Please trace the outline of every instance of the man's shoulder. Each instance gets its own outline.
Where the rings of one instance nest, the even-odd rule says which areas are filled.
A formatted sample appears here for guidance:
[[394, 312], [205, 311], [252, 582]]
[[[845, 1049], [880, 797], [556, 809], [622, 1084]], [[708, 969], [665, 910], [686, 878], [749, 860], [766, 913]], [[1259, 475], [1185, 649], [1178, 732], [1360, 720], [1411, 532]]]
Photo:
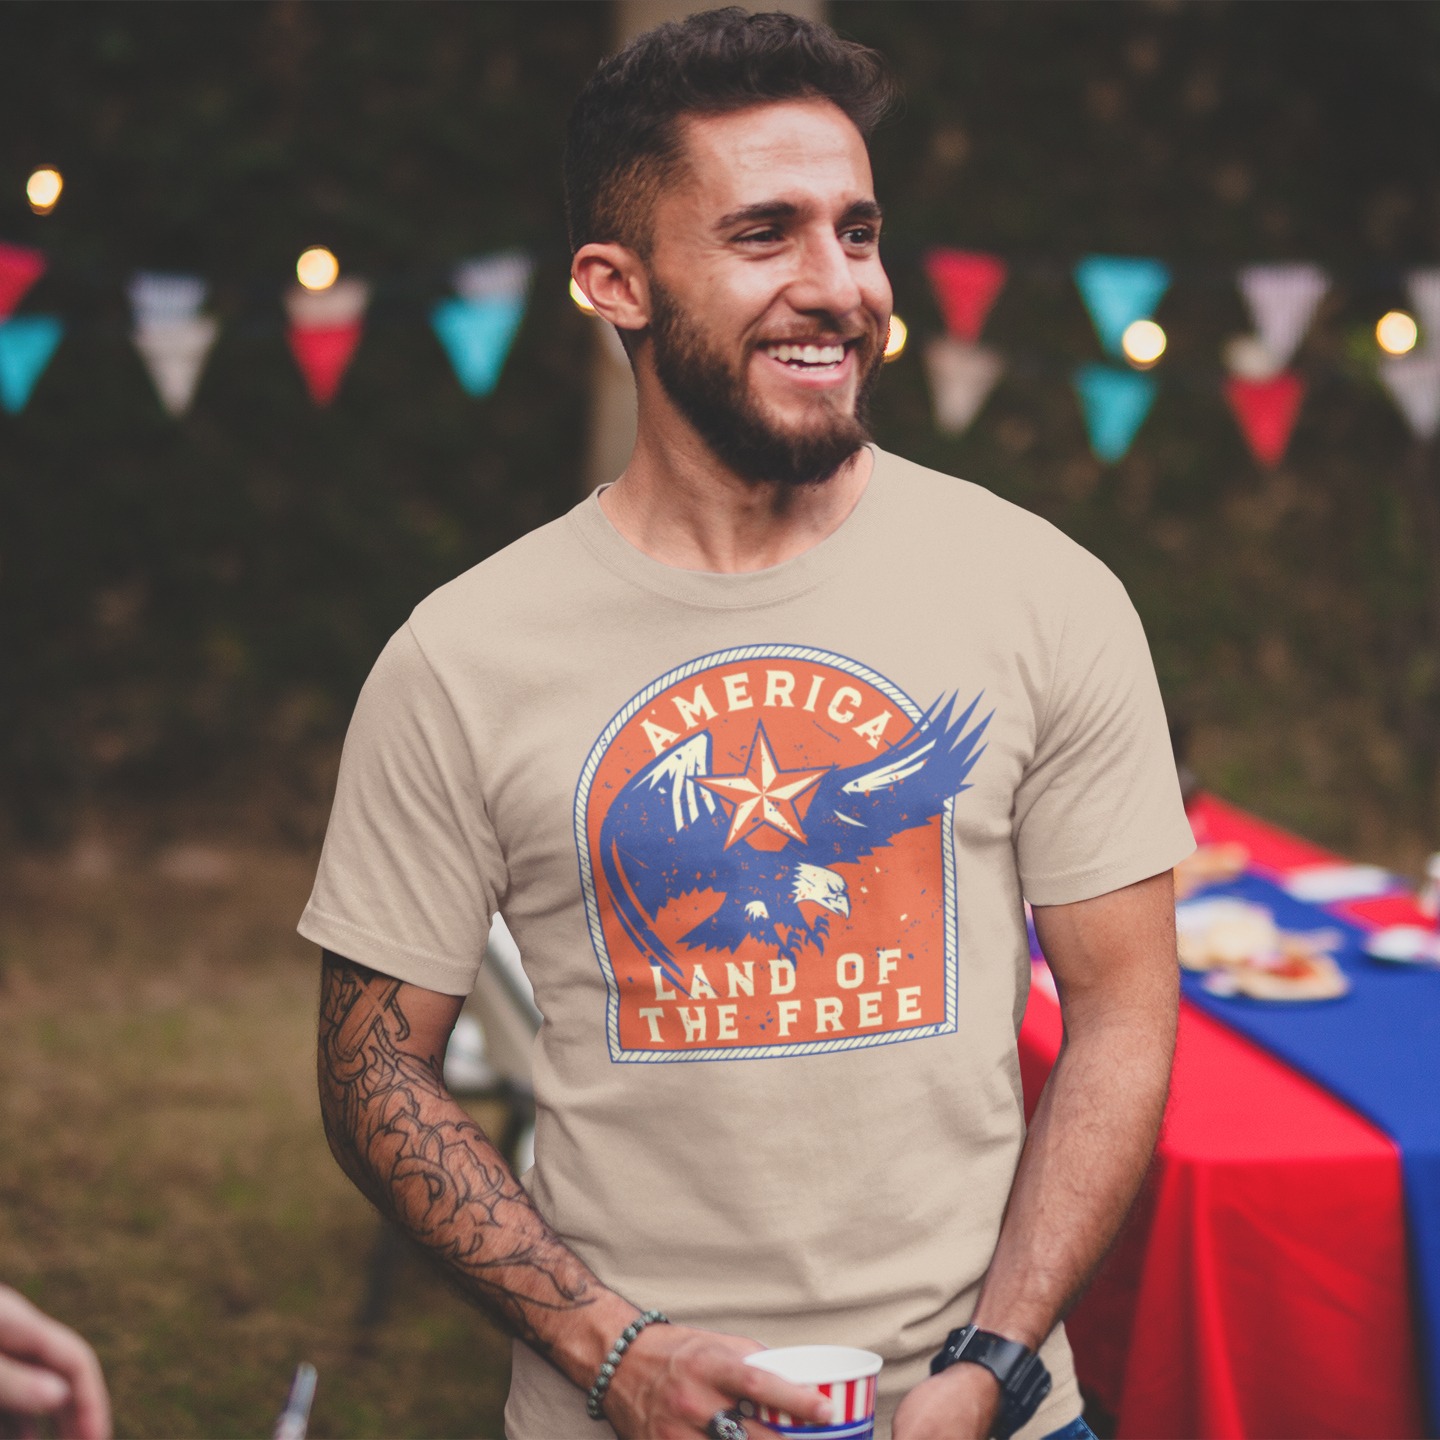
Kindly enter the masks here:
[[562, 607], [569, 603], [568, 587], [577, 577], [577, 564], [583, 556], [567, 515], [535, 528], [433, 591], [415, 607], [410, 618], [411, 627], [425, 635], [440, 636], [457, 629], [473, 635], [477, 626], [487, 626], [545, 609], [547, 602]]
[[1048, 520], [978, 484], [913, 462], [890, 452], [878, 451], [877, 473], [884, 482], [884, 503], [910, 536], [946, 550], [955, 561], [991, 568], [1018, 566], [1036, 581], [1110, 573], [1103, 563]]

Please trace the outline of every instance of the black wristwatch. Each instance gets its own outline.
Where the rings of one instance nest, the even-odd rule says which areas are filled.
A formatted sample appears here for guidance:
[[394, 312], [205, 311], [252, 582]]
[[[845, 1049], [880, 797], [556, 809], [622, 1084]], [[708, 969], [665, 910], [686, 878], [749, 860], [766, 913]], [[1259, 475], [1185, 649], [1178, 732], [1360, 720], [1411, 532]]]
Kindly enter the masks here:
[[1039, 1355], [1019, 1343], [990, 1332], [980, 1330], [973, 1324], [951, 1331], [942, 1350], [931, 1360], [930, 1373], [936, 1375], [959, 1361], [979, 1364], [990, 1370], [1000, 1384], [1002, 1395], [1001, 1406], [990, 1433], [994, 1440], [1006, 1440], [1029, 1421], [1051, 1389], [1051, 1378]]

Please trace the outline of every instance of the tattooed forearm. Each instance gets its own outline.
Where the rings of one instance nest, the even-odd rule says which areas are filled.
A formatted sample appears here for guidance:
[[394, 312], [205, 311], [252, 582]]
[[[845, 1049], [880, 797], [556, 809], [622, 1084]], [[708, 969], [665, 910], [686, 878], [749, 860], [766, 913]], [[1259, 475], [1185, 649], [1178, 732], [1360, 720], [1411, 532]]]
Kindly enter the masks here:
[[402, 983], [326, 952], [322, 976], [318, 1060], [320, 1094], [327, 1139], [342, 1169], [372, 1201], [438, 1257], [462, 1289], [504, 1327], [544, 1353], [548, 1350], [546, 1317], [588, 1306], [603, 1287], [544, 1221], [498, 1151], [444, 1088], [441, 1055], [419, 1053], [401, 1003]]

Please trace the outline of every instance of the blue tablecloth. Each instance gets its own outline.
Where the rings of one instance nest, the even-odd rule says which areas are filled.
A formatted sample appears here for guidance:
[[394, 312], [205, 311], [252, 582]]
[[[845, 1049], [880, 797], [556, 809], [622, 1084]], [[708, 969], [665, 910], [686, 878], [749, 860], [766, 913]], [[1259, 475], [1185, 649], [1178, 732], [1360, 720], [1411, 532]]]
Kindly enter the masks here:
[[1341, 931], [1346, 941], [1335, 957], [1352, 981], [1349, 995], [1330, 1001], [1279, 1003], [1211, 996], [1196, 975], [1185, 975], [1184, 990], [1188, 1001], [1252, 1040], [1354, 1108], [1395, 1141], [1401, 1153], [1420, 1348], [1431, 1435], [1440, 1433], [1440, 969], [1388, 964], [1368, 959], [1361, 950], [1364, 930], [1317, 907], [1294, 900], [1273, 882], [1247, 876], [1200, 892], [1206, 898], [1225, 895], [1268, 907], [1281, 929], [1304, 932], [1327, 928]]

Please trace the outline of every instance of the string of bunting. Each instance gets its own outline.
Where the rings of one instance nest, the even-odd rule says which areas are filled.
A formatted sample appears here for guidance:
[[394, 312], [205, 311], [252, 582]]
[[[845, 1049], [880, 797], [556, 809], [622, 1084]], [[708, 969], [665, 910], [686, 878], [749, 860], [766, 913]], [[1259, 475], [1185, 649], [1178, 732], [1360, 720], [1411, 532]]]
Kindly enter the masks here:
[[[1127, 454], [1160, 389], [1150, 369], [1163, 353], [1164, 336], [1151, 318], [1172, 283], [1171, 269], [1152, 257], [1087, 256], [1074, 267], [1073, 278], [1107, 359], [1078, 365], [1071, 378], [1094, 455], [1105, 464], [1114, 463]], [[1250, 451], [1263, 466], [1275, 467], [1285, 455], [1306, 394], [1306, 381], [1290, 365], [1330, 287], [1330, 278], [1316, 265], [1293, 263], [1246, 266], [1235, 277], [1251, 318], [1253, 333], [1236, 337], [1225, 347], [1223, 396]], [[922, 261], [948, 334], [928, 341], [924, 353], [937, 429], [954, 435], [965, 431], [979, 413], [1006, 368], [1000, 352], [979, 342], [984, 323], [1008, 276], [1005, 262], [994, 255], [935, 247]], [[1440, 269], [1410, 271], [1405, 281], [1423, 345], [1417, 352], [1385, 356], [1378, 362], [1377, 375], [1415, 436], [1428, 442], [1440, 429]]]
[[[1153, 369], [1166, 343], [1153, 317], [1174, 279], [1168, 265], [1155, 258], [1091, 255], [1074, 265], [1072, 277], [1095, 331], [1103, 358], [1078, 365], [1070, 377], [1092, 450], [1107, 465], [1125, 457], [1151, 410], [1161, 387]], [[1306, 379], [1291, 365], [1332, 282], [1318, 265], [1290, 263], [1245, 266], [1234, 277], [1252, 320], [1252, 333], [1236, 337], [1225, 347], [1223, 397], [1252, 455], [1266, 467], [1282, 461], [1306, 396]], [[1007, 357], [980, 337], [1011, 272], [1004, 258], [974, 251], [934, 246], [920, 258], [946, 329], [926, 341], [921, 352], [938, 430], [956, 436], [972, 425], [1007, 369]], [[461, 261], [451, 272], [453, 294], [430, 307], [429, 322], [465, 394], [479, 398], [493, 393], [524, 318], [535, 268], [533, 257], [519, 250]], [[127, 287], [133, 321], [131, 339], [165, 410], [175, 418], [187, 412], [221, 329], [218, 319], [204, 312], [209, 286], [199, 276], [142, 272]], [[364, 279], [339, 276], [334, 256], [318, 247], [300, 258], [301, 283], [285, 293], [286, 339], [306, 388], [316, 406], [328, 406], [338, 393], [364, 332], [373, 289]], [[48, 267], [43, 251], [0, 243], [0, 406], [13, 415], [22, 412], [66, 333], [65, 321], [55, 314], [15, 312]], [[1440, 431], [1440, 269], [1418, 269], [1406, 276], [1407, 293], [1419, 324], [1395, 316], [1409, 327], [1410, 352], [1385, 355], [1377, 364], [1378, 378], [1414, 435], [1427, 442]]]

